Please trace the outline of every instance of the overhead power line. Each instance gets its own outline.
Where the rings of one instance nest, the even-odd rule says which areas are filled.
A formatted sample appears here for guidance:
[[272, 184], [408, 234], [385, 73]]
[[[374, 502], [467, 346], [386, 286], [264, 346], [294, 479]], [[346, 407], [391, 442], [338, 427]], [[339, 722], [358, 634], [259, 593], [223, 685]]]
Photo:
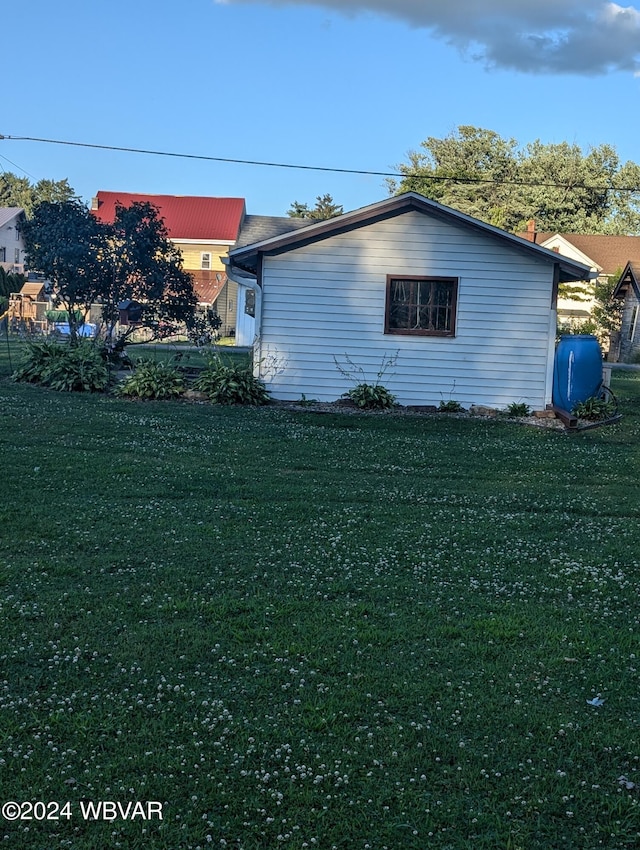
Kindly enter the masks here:
[[0, 134], [0, 140], [26, 141], [101, 150], [195, 160], [276, 168], [291, 169], [332, 173], [407, 179], [415, 178], [441, 182], [445, 181], [472, 184], [489, 184], [509, 186], [525, 186], [541, 188], [578, 189], [606, 191], [640, 192], [640, 186], [616, 186], [612, 185], [592, 186], [582, 183], [566, 183], [517, 180], [498, 180], [493, 178], [428, 175], [416, 172], [364, 170], [256, 160], [252, 160], [146, 149], [92, 143]]

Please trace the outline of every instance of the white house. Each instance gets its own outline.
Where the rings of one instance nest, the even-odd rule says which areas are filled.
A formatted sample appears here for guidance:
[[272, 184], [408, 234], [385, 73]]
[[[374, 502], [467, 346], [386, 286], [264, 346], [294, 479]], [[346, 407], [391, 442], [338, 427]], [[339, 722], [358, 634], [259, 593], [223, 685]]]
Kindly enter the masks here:
[[562, 287], [558, 297], [557, 309], [559, 325], [569, 328], [578, 326], [590, 317], [595, 304], [596, 284], [605, 284], [613, 277], [617, 277], [629, 261], [640, 262], [640, 236], [596, 234], [582, 234], [551, 232], [540, 232], [536, 230], [535, 221], [531, 220], [528, 224], [528, 230], [520, 235], [537, 244], [559, 253], [571, 260], [589, 266], [594, 273], [591, 281], [575, 286]]
[[0, 265], [7, 272], [24, 273], [24, 260], [25, 250], [21, 227], [25, 214], [23, 208], [11, 207], [0, 207]]
[[515, 401], [541, 410], [551, 403], [558, 283], [590, 278], [589, 267], [411, 192], [331, 219], [230, 251], [228, 273], [232, 279], [242, 278], [254, 285], [257, 340], [254, 350], [256, 370], [275, 399], [294, 400], [303, 395], [323, 401], [335, 400], [361, 380], [374, 384], [384, 362], [393, 361], [381, 381], [404, 405], [431, 405], [454, 399], [466, 407], [475, 404], [502, 408]]

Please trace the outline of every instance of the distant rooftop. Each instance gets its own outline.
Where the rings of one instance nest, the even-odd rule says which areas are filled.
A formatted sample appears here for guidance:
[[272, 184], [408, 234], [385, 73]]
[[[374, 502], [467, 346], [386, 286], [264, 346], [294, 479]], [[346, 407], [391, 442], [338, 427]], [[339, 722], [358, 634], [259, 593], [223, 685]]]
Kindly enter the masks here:
[[606, 274], [612, 274], [619, 268], [623, 269], [629, 260], [640, 260], [640, 236], [624, 236], [597, 234], [579, 234], [559, 232], [537, 232], [530, 224], [528, 232], [519, 235], [542, 246], [556, 235], [570, 243], [583, 254], [594, 262]]
[[103, 222], [112, 222], [115, 217], [116, 205], [128, 207], [135, 202], [148, 202], [157, 207], [165, 223], [171, 239], [210, 240], [232, 243], [236, 241], [244, 215], [245, 207], [244, 199], [212, 197], [160, 195], [99, 191], [92, 203], [92, 212]]
[[24, 214], [24, 209], [17, 207], [0, 207], [0, 227], [2, 227], [13, 219], [21, 214]]
[[235, 247], [241, 247], [263, 241], [307, 226], [313, 222], [309, 219], [255, 215], [247, 215], [244, 219]]

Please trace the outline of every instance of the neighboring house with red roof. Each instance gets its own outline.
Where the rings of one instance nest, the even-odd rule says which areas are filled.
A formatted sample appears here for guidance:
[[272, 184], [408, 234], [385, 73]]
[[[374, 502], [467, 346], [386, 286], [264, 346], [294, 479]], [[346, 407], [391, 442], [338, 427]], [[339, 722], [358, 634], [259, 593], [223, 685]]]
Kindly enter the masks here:
[[227, 279], [225, 268], [220, 258], [235, 245], [245, 213], [245, 200], [240, 198], [162, 195], [99, 191], [92, 202], [92, 211], [102, 221], [113, 222], [117, 205], [128, 207], [135, 202], [148, 202], [157, 207], [166, 225], [171, 241], [182, 253], [183, 267], [193, 275], [199, 303], [204, 306], [214, 306], [222, 321], [221, 331], [223, 335], [236, 335], [237, 284]]

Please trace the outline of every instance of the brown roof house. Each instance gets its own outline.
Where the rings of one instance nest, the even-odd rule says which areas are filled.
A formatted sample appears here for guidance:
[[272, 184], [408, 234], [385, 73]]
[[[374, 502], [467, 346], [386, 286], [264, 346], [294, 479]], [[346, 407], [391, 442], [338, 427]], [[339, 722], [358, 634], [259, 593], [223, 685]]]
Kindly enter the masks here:
[[559, 325], [576, 325], [589, 317], [594, 304], [596, 285], [621, 272], [630, 260], [640, 261], [640, 236], [617, 236], [598, 234], [584, 234], [541, 232], [536, 231], [534, 222], [530, 220], [527, 232], [520, 235], [537, 244], [590, 267], [597, 274], [593, 280], [562, 287], [558, 299], [557, 311]]

